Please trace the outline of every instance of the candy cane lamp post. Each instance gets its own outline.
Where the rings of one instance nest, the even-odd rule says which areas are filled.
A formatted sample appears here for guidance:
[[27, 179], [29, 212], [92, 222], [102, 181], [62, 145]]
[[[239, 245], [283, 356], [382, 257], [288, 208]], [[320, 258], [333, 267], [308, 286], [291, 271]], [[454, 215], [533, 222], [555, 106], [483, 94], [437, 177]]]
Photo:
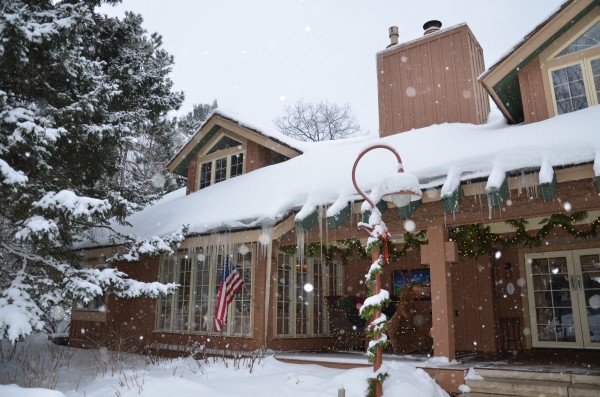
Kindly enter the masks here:
[[[355, 160], [352, 171], [352, 181], [356, 190], [370, 206], [371, 214], [367, 223], [359, 222], [359, 227], [367, 231], [369, 238], [367, 244], [367, 252], [371, 252], [372, 263], [366, 277], [368, 283], [372, 284], [372, 295], [366, 299], [364, 304], [361, 308], [361, 313], [373, 311], [367, 330], [372, 339], [369, 343], [369, 354], [373, 364], [374, 376], [372, 380], [374, 388], [374, 396], [379, 397], [383, 394], [382, 383], [388, 374], [381, 371], [383, 344], [387, 341], [387, 337], [383, 332], [387, 319], [381, 311], [384, 302], [389, 299], [389, 292], [381, 288], [382, 265], [388, 264], [388, 242], [390, 235], [385, 225], [381, 219], [381, 214], [373, 200], [360, 189], [356, 181], [356, 169], [359, 162], [364, 155], [374, 149], [386, 149], [392, 152], [396, 157], [398, 165], [398, 173], [385, 178], [380, 191], [383, 195], [381, 199], [393, 202], [396, 207], [404, 207], [412, 201], [417, 200], [422, 197], [417, 178], [411, 174], [405, 173], [400, 156], [394, 148], [388, 145], [378, 144], [364, 149]], [[382, 248], [385, 256], [381, 257]], [[363, 204], [363, 211], [366, 210]]]

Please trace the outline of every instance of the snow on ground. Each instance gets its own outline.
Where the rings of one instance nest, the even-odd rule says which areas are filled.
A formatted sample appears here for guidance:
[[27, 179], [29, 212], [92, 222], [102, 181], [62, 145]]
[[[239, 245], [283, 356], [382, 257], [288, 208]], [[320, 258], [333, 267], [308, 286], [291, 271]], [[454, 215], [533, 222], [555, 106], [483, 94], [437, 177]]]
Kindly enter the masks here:
[[[11, 346], [3, 342], [0, 354], [0, 397], [105, 397], [109, 396], [126, 397], [140, 396], [145, 397], [175, 396], [180, 397], [194, 396], [247, 397], [270, 395], [282, 397], [338, 396], [338, 388], [343, 387], [347, 397], [364, 396], [367, 385], [366, 378], [373, 372], [370, 367], [347, 370], [333, 369], [315, 365], [286, 364], [267, 354], [261, 359], [242, 359], [238, 360], [218, 358], [197, 361], [189, 357], [176, 359], [156, 359], [151, 364], [146, 356], [128, 354], [117, 360], [114, 352], [98, 349], [77, 349], [53, 345], [42, 334], [17, 344], [19, 353], [11, 357]], [[391, 375], [384, 385], [385, 396], [393, 397], [442, 397], [448, 395], [422, 370], [406, 363], [391, 362], [386, 364]], [[13, 384], [17, 381], [32, 388], [24, 388]], [[43, 388], [56, 384], [55, 390]], [[29, 366], [30, 370], [24, 371], [24, 366]], [[61, 361], [63, 366], [54, 364]]]

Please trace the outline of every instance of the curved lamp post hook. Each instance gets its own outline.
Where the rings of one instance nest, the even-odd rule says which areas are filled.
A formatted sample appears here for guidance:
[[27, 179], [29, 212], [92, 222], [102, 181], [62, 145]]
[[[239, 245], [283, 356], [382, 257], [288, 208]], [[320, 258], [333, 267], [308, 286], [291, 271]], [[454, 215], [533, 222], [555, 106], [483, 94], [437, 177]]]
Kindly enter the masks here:
[[392, 147], [388, 145], [382, 144], [377, 144], [363, 150], [358, 156], [354, 163], [352, 171], [352, 181], [354, 186], [356, 190], [371, 206], [371, 208], [375, 208], [375, 204], [373, 202], [359, 187], [356, 181], [355, 174], [356, 169], [359, 162], [362, 157], [367, 153], [372, 150], [380, 148], [387, 149], [393, 153], [396, 157], [399, 165], [398, 169], [398, 173], [404, 172], [401, 159], [399, 153]]

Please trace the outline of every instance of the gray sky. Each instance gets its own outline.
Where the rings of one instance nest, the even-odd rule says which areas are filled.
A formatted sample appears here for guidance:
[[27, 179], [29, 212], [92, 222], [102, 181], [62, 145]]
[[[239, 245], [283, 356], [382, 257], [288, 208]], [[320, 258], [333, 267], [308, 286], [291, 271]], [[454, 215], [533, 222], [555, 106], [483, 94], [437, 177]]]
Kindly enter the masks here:
[[125, 10], [141, 14], [148, 32], [157, 32], [163, 36], [164, 48], [176, 58], [172, 76], [176, 89], [184, 91], [186, 101], [178, 113], [183, 114], [191, 110], [195, 103], [209, 103], [216, 98], [221, 106], [262, 126], [273, 128], [272, 120], [282, 114], [284, 105], [292, 105], [299, 99], [312, 102], [326, 100], [340, 104], [349, 103], [364, 132], [377, 133], [378, 128], [375, 54], [385, 48], [389, 42], [387, 27], [394, 25], [399, 27], [400, 43], [423, 36], [422, 24], [431, 19], [439, 19], [446, 28], [466, 21], [483, 48], [487, 68], [494, 63], [525, 35], [559, 7], [563, 0], [431, 0], [414, 1], [394, 0], [176, 0], [125, 0], [117, 7], [105, 7], [101, 10], [110, 15], [123, 15]]

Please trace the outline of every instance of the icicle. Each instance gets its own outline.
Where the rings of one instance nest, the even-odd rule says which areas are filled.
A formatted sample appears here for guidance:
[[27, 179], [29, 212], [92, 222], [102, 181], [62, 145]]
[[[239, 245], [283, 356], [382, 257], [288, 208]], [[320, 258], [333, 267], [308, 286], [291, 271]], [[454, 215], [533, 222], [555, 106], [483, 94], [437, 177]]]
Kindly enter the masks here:
[[296, 255], [298, 263], [304, 263], [304, 259], [305, 241], [306, 233], [303, 229], [300, 223], [297, 223], [296, 226], [295, 230], [296, 238]]
[[[327, 226], [327, 222], [323, 222], [324, 209], [322, 205], [318, 207], [318, 213], [319, 231], [320, 251], [321, 261], [322, 263], [323, 251], [323, 223]], [[326, 239], [328, 242], [328, 231], [326, 227]]]
[[491, 198], [489, 195], [486, 195], [487, 199], [488, 209], [488, 219], [492, 220], [493, 208]]
[[272, 224], [263, 224], [261, 228], [261, 232], [259, 236], [258, 240], [260, 247], [260, 258], [266, 258], [268, 254], [268, 250], [272, 243], [272, 239], [274, 227]]

